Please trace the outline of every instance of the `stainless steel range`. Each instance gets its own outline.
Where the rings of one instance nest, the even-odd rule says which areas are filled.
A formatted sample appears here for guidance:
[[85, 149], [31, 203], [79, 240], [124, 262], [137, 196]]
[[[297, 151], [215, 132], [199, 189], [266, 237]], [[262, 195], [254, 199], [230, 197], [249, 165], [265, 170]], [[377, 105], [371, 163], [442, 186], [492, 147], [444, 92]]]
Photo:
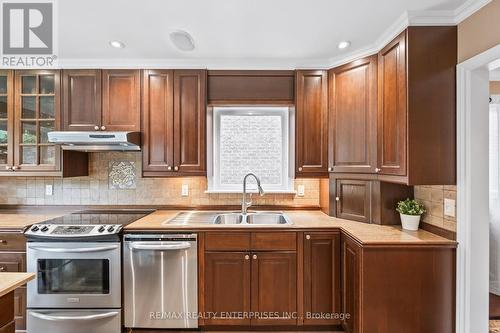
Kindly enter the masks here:
[[27, 333], [49, 332], [56, 333], [105, 333], [121, 332], [121, 247], [120, 236], [123, 226], [136, 220], [150, 213], [150, 211], [85, 211], [64, 216], [34, 225], [25, 232], [27, 239], [27, 271], [36, 273], [36, 279], [27, 284]]

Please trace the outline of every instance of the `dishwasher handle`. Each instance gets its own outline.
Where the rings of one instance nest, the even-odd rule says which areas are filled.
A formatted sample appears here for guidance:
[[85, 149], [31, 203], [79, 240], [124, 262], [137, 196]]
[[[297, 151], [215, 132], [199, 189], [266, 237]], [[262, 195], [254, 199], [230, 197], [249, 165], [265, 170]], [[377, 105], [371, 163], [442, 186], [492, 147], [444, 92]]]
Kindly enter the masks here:
[[134, 250], [139, 250], [160, 251], [181, 250], [185, 250], [191, 248], [191, 242], [129, 242], [129, 247]]

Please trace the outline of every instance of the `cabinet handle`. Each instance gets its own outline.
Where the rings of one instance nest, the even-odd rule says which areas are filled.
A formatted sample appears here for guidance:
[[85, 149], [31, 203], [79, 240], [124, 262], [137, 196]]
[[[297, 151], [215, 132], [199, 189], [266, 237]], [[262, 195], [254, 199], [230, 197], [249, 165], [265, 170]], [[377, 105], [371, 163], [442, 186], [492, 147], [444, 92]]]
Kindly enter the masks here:
[[375, 168], [375, 172], [377, 173], [381, 171], [381, 169], [379, 168]]
[[178, 171], [179, 169], [178, 165], [177, 167], [176, 165], [174, 168], [175, 171]]
[[101, 130], [104, 130], [102, 131], [106, 130], [106, 127], [105, 126], [101, 126]]
[[337, 196], [335, 199], [337, 202], [340, 201], [340, 197]]
[[301, 172], [303, 169], [302, 167], [299, 167], [298, 170], [299, 171]]
[[255, 254], [251, 257], [255, 260], [257, 259], [257, 255]]
[[249, 255], [245, 255], [244, 258], [245, 260], [249, 260], [250, 256], [249, 258]]
[[167, 166], [167, 170], [170, 171], [172, 170], [172, 167], [171, 166]]
[[310, 235], [306, 235], [306, 239], [309, 240], [311, 239], [311, 236]]
[[99, 130], [99, 126], [95, 125], [94, 128], [96, 131]]

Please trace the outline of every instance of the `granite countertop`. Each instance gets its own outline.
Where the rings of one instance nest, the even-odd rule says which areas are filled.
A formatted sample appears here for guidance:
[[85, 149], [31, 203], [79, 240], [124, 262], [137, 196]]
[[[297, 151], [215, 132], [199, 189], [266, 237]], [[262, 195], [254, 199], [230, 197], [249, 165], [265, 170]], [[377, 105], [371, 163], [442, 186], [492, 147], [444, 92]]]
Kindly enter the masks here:
[[0, 297], [5, 295], [23, 285], [35, 278], [35, 273], [26, 273], [8, 272], [0, 273]]
[[362, 244], [371, 245], [384, 244], [429, 245], [456, 246], [456, 242], [423, 230], [413, 231], [402, 230], [400, 226], [384, 226], [357, 222], [331, 217], [320, 211], [284, 211], [294, 225], [269, 225], [265, 226], [261, 225], [257, 226], [239, 225], [216, 225], [208, 223], [172, 224], [165, 223], [170, 219], [182, 211], [176, 210], [159, 210], [125, 227], [125, 232], [141, 231], [191, 230], [243, 230], [250, 231], [254, 230], [271, 229], [281, 230], [286, 229], [298, 230], [303, 229], [328, 229], [333, 228], [342, 230]]

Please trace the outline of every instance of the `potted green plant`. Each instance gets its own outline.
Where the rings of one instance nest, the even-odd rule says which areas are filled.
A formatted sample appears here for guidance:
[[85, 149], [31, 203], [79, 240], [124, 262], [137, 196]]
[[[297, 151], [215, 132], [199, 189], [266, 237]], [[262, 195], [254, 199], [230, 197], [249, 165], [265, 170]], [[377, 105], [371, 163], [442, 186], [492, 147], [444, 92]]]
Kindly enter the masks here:
[[420, 219], [422, 214], [426, 212], [425, 206], [416, 200], [407, 198], [406, 200], [398, 202], [396, 210], [400, 213], [401, 220], [403, 229], [415, 231], [418, 230]]

